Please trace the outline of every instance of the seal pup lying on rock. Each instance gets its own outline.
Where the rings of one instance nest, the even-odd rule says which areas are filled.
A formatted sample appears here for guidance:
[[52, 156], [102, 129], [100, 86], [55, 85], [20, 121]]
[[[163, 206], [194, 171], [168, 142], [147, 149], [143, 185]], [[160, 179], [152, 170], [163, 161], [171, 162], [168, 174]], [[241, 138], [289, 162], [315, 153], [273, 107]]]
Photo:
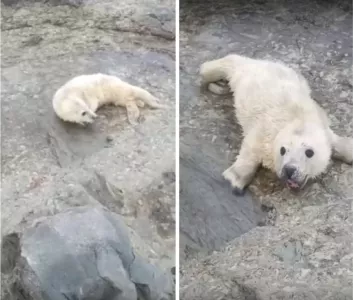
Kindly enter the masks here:
[[127, 110], [128, 119], [131, 124], [136, 124], [140, 114], [139, 107], [143, 107], [146, 104], [153, 108], [162, 108], [163, 106], [159, 104], [157, 98], [152, 95], [147, 91], [139, 87], [130, 84], [121, 80], [117, 77], [103, 74], [93, 74], [91, 75], [82, 75], [72, 79], [58, 89], [53, 98], [53, 108], [57, 115], [64, 121], [72, 122], [84, 125], [88, 123], [92, 123], [97, 116], [95, 112], [100, 107], [106, 104], [113, 104], [117, 106], [124, 106]]
[[235, 163], [222, 174], [230, 182], [236, 194], [243, 194], [245, 188], [252, 180], [259, 166], [261, 165], [275, 172], [280, 179], [292, 190], [302, 189], [310, 178], [314, 178], [326, 170], [331, 156], [351, 164], [353, 159], [353, 138], [339, 136], [331, 130], [329, 120], [325, 112], [311, 97], [311, 91], [305, 78], [299, 73], [281, 63], [248, 58], [240, 55], [229, 55], [223, 58], [206, 62], [201, 66], [200, 71], [203, 83], [209, 84], [209, 88], [213, 93], [222, 94], [229, 92], [227, 87], [215, 87], [215, 82], [226, 79], [234, 96], [234, 102], [237, 120], [242, 127], [244, 136], [240, 150]]

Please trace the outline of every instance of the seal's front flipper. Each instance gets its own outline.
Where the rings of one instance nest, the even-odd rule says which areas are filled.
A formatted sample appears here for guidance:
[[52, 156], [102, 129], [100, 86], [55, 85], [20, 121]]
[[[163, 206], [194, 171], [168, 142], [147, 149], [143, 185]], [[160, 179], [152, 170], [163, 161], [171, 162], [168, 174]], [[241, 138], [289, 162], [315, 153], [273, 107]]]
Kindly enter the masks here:
[[139, 107], [143, 108], [145, 105], [145, 103], [141, 100], [137, 99], [139, 100], [136, 100], [136, 105]]
[[138, 122], [140, 114], [139, 108], [138, 107], [135, 102], [131, 102], [133, 101], [130, 102], [126, 104], [127, 114], [128, 120], [131, 125], [136, 125], [140, 122]]

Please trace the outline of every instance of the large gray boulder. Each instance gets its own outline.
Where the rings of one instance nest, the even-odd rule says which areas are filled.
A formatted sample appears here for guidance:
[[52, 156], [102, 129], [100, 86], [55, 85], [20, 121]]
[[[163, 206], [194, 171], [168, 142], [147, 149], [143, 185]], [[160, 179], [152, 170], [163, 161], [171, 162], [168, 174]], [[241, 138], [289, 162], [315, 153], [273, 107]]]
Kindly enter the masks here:
[[173, 292], [173, 286], [172, 275], [163, 272], [156, 267], [148, 263], [136, 254], [130, 242], [127, 229], [119, 216], [103, 208], [97, 207], [82, 207], [69, 210], [51, 217], [39, 220], [20, 235], [12, 234], [5, 236], [3, 240], [2, 271], [9, 274], [10, 292], [7, 296], [11, 299], [56, 300], [73, 300], [77, 299], [94, 300], [164, 300], [171, 299]]

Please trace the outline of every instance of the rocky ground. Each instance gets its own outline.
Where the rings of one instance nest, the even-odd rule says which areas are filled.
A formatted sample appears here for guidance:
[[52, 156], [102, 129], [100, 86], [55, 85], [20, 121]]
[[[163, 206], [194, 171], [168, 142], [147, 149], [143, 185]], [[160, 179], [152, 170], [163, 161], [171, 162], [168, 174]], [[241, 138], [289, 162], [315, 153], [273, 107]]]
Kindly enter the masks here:
[[225, 97], [216, 96], [200, 88], [198, 72], [201, 63], [234, 52], [256, 58], [279, 60], [301, 71], [308, 80], [313, 90], [313, 96], [330, 115], [333, 129], [341, 134], [352, 136], [353, 131], [352, 112], [352, 6], [350, 1], [253, 1], [181, 1], [180, 66], [181, 85], [180, 89], [181, 197], [181, 251], [183, 258], [181, 265], [181, 299], [236, 299], [240, 300], [295, 299], [352, 299], [352, 194], [353, 190], [352, 167], [338, 162], [332, 162], [327, 172], [298, 195], [293, 195], [279, 183], [275, 176], [264, 170], [259, 173], [245, 197], [235, 197], [221, 177], [222, 171], [233, 162], [241, 141], [240, 129], [234, 119], [231, 96]]
[[[4, 0], [1, 5], [2, 21], [2, 87], [2, 185], [1, 202], [2, 236], [15, 232], [21, 232], [39, 218], [51, 216], [77, 206], [103, 206], [120, 215], [129, 229], [131, 242], [135, 252], [149, 262], [169, 272], [175, 263], [175, 216], [175, 176], [174, 172], [175, 160], [175, 27], [174, 2], [169, 0], [141, 1], [129, 0], [119, 4], [115, 1], [66, 0], [60, 1], [18, 1]], [[96, 72], [111, 74], [145, 88], [158, 97], [168, 108], [161, 110], [142, 109], [141, 123], [132, 127], [127, 121], [126, 112], [123, 108], [105, 107], [98, 111], [99, 118], [93, 125], [85, 128], [61, 122], [53, 113], [51, 102], [54, 92], [68, 80], [77, 75]]]

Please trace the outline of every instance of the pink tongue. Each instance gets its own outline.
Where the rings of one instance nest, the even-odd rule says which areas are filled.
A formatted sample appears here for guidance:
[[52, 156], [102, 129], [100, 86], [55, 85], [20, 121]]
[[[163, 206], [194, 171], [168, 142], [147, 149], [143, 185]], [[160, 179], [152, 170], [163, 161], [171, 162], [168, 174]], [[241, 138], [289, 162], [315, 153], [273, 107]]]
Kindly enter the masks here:
[[295, 182], [291, 180], [287, 180], [287, 186], [291, 188], [299, 188], [299, 185]]

